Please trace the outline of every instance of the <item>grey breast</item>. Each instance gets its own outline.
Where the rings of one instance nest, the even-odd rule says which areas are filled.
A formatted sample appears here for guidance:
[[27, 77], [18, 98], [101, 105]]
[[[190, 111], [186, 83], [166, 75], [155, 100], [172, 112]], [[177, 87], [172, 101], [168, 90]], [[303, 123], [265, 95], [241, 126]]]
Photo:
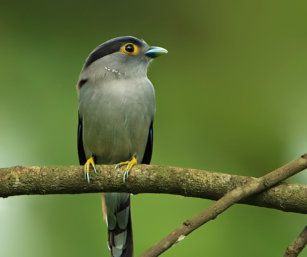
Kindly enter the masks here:
[[153, 86], [147, 77], [136, 79], [124, 79], [95, 82], [92, 85], [90, 80], [86, 82], [87, 84], [82, 87], [79, 94], [79, 112], [83, 120], [83, 138], [86, 157], [89, 158], [93, 153], [97, 158], [96, 163], [110, 164], [128, 160], [134, 155], [139, 163], [142, 161], [148, 137], [149, 128], [155, 113], [155, 96]]

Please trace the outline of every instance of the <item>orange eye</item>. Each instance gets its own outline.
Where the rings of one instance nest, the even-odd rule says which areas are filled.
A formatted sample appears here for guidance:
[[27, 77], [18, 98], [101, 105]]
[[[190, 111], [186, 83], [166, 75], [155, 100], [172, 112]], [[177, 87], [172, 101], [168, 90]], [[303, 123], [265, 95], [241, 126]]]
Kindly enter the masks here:
[[134, 55], [138, 54], [139, 50], [138, 46], [132, 43], [127, 43], [121, 47], [121, 52], [122, 52], [128, 55]]

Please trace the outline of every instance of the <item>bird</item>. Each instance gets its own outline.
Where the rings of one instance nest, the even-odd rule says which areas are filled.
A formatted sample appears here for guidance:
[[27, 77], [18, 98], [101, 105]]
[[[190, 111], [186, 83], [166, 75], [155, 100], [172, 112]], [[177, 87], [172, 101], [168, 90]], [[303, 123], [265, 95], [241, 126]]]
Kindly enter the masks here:
[[[101, 44], [92, 51], [87, 58], [80, 73], [77, 85], [78, 97], [78, 149], [79, 163], [84, 166], [84, 174], [86, 181], [90, 184], [90, 170], [92, 169], [96, 172], [95, 164], [116, 164], [113, 171], [119, 173], [120, 167], [124, 167], [123, 174], [123, 181], [126, 182], [133, 166], [138, 163], [145, 164], [150, 164], [153, 147], [153, 123], [156, 110], [155, 95], [155, 90], [147, 75], [148, 66], [154, 58], [166, 54], [167, 50], [161, 47], [149, 46], [145, 41], [132, 36], [124, 36], [111, 39]], [[108, 246], [113, 257], [128, 257], [133, 256], [133, 244], [131, 218], [130, 193], [121, 193], [111, 192], [104, 194], [104, 199], [108, 232]]]

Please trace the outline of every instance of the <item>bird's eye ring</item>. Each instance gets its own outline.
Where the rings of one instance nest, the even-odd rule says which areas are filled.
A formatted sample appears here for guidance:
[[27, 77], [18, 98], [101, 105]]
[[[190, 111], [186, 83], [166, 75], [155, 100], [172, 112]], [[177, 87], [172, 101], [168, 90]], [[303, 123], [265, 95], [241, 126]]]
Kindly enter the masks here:
[[128, 43], [124, 44], [121, 48], [121, 52], [122, 52], [128, 55], [136, 55], [138, 52], [139, 51], [138, 46], [132, 43]]

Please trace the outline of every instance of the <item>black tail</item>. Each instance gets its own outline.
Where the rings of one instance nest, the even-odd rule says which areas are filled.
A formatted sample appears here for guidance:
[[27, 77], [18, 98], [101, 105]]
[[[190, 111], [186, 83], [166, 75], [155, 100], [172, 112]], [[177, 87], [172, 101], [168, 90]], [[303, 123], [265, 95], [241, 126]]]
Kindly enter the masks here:
[[[107, 211], [108, 223], [108, 243], [111, 253], [111, 257], [133, 257], [133, 240], [131, 219], [130, 196], [127, 198], [125, 202], [116, 203], [117, 207], [113, 212], [108, 202], [111, 200], [113, 201], [113, 207], [115, 202], [118, 198], [115, 201], [114, 197], [116, 193], [105, 193]], [[118, 193], [123, 195], [126, 193]], [[107, 210], [109, 205], [109, 211]]]

